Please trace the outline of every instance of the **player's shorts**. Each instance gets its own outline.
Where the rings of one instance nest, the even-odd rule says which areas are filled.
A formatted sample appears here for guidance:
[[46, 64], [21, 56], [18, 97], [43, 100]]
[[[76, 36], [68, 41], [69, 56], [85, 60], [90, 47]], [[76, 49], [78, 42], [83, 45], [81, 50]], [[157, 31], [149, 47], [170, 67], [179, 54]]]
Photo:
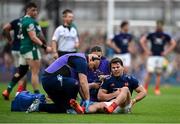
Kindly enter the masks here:
[[14, 61], [14, 65], [16, 68], [19, 67], [20, 64], [19, 63], [20, 55], [21, 57], [20, 51], [18, 51], [12, 50], [13, 59]]
[[[126, 106], [122, 108], [119, 106], [113, 111], [114, 114], [121, 113], [122, 113], [126, 114], [131, 112], [131, 104], [130, 104], [126, 105]], [[103, 102], [108, 106], [109, 106], [114, 102]]]
[[36, 60], [40, 60], [41, 58], [41, 54], [39, 50], [40, 49], [36, 49], [31, 51], [30, 51], [24, 54], [21, 54], [20, 58], [19, 62], [20, 61], [19, 63], [22, 65], [27, 65], [26, 59]]
[[149, 58], [148, 56], [147, 65], [147, 71], [151, 73], [155, 73], [154, 72], [158, 73], [162, 73], [163, 69], [163, 63], [165, 58], [162, 56], [150, 56]]
[[123, 65], [126, 67], [130, 67], [131, 65], [131, 57], [130, 53], [126, 53], [124, 54], [116, 54], [113, 56], [119, 58], [123, 61]]

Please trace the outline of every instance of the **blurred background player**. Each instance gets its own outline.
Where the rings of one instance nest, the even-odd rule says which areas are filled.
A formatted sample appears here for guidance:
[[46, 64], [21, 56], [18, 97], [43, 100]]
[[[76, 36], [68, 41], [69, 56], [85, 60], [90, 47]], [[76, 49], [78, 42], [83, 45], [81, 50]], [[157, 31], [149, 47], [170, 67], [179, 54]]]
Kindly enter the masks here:
[[74, 19], [73, 15], [74, 17], [72, 10], [67, 9], [65, 10], [64, 10], [62, 14], [63, 14], [63, 24], [56, 28], [56, 29], [53, 35], [52, 40], [53, 56], [55, 58], [57, 58], [65, 54], [70, 53], [76, 53], [77, 51], [78, 46], [79, 48], [79, 42], [78, 33], [76, 28], [72, 22], [73, 22], [73, 17]]
[[90, 101], [89, 89], [87, 77], [87, 68], [95, 68], [98, 64], [99, 66], [100, 59], [97, 55], [93, 54], [88, 54], [87, 56], [83, 53], [70, 53], [72, 54], [67, 54], [60, 57], [52, 63], [49, 67], [45, 69], [45, 72], [42, 79], [42, 84], [44, 89], [48, 95], [52, 100], [55, 104], [39, 104], [39, 102], [36, 102], [29, 107], [28, 112], [39, 111], [41, 111], [53, 113], [66, 113], [68, 109], [70, 109], [71, 108], [69, 104], [70, 99], [76, 99], [78, 92], [79, 92], [83, 100], [83, 105], [88, 109]]
[[[20, 51], [20, 39], [18, 37], [20, 22], [21, 18], [17, 18], [19, 19], [16, 19], [12, 21], [11, 22], [6, 24], [3, 28], [3, 33], [11, 47], [11, 52], [13, 56], [14, 66], [16, 67], [16, 71], [18, 71], [18, 67], [20, 66], [19, 63], [20, 53], [19, 49]], [[8, 97], [14, 86], [15, 86], [14, 83], [10, 82], [9, 82], [7, 90], [4, 90], [2, 94], [4, 96], [5, 100], [6, 98], [9, 99]], [[25, 90], [26, 84], [25, 78], [24, 80], [23, 78], [17, 82], [19, 83], [18, 87], [17, 92], [18, 93], [22, 91]], [[14, 34], [13, 33], [13, 37], [12, 39], [11, 32], [12, 30]]]
[[129, 22], [127, 21], [123, 21], [120, 25], [120, 33], [116, 35], [109, 41], [108, 40], [108, 44], [113, 50], [114, 48], [115, 53], [114, 57], [116, 57], [121, 58], [124, 64], [125, 72], [126, 73], [128, 72], [131, 65], [131, 53], [133, 52], [133, 48], [132, 48], [133, 43], [132, 41], [133, 37], [129, 32], [128, 34], [129, 30]]
[[103, 55], [103, 54], [102, 50], [100, 46], [95, 46], [91, 48], [90, 52], [91, 54], [95, 54], [100, 58], [101, 58], [100, 60], [100, 64], [95, 68], [88, 68], [88, 71], [87, 76], [89, 85], [90, 93], [90, 100], [95, 102], [98, 101], [97, 96], [97, 94], [101, 84], [102, 84], [103, 80], [106, 76], [110, 75], [109, 62]]
[[[156, 73], [155, 89], [154, 92], [156, 95], [160, 95], [161, 94], [160, 89], [160, 85], [163, 66], [164, 57], [169, 53], [175, 48], [176, 44], [175, 40], [171, 38], [171, 36], [164, 32], [163, 27], [163, 21], [157, 21], [156, 25], [156, 29], [155, 32], [151, 33], [150, 33], [147, 35], [143, 36], [140, 40], [141, 45], [144, 51], [148, 56], [147, 63], [147, 73], [145, 77], [144, 84], [145, 82], [144, 86], [147, 92], [148, 88], [148, 86], [151, 79], [153, 73]], [[147, 43], [150, 43], [151, 48], [148, 47]]]
[[39, 25], [36, 20], [35, 20], [38, 14], [37, 5], [34, 3], [28, 3], [26, 7], [26, 15], [22, 18], [20, 31], [21, 44], [20, 51], [22, 56], [21, 56], [20, 60], [20, 64], [25, 65], [29, 65], [31, 72], [31, 82], [35, 93], [39, 93], [39, 75], [40, 65], [41, 55], [39, 50], [38, 45], [40, 46], [48, 52], [52, 51], [51, 50], [51, 48], [46, 46], [46, 44], [37, 37], [41, 34], [41, 29]]
[[[20, 27], [18, 35], [18, 38], [20, 38], [20, 58], [19, 62], [20, 66], [19, 66], [10, 83], [11, 87], [8, 87], [6, 91], [6, 94], [3, 94], [3, 95], [5, 99], [9, 99], [9, 94], [12, 89], [15, 85], [27, 72], [30, 65], [31, 72], [32, 72], [31, 76], [31, 80], [33, 88], [35, 93], [39, 93], [38, 84], [39, 86], [39, 79], [38, 75], [40, 67], [40, 53], [37, 47], [38, 46], [33, 43], [34, 41], [37, 45], [38, 44], [48, 52], [52, 51], [51, 50], [51, 48], [46, 46], [45, 43], [45, 39], [43, 38], [41, 30], [38, 24], [34, 19], [36, 18], [37, 14], [37, 7], [35, 3], [28, 3], [26, 6], [25, 11], [26, 15], [23, 17], [21, 19], [19, 27]], [[37, 37], [38, 35], [39, 37], [39, 38]], [[36, 34], [37, 32], [37, 36]]]

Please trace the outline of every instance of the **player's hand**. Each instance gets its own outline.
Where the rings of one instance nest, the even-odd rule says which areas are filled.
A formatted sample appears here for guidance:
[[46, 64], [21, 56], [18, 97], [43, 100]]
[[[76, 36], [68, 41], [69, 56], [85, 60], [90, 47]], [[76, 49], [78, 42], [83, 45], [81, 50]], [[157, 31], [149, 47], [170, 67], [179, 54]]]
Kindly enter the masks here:
[[108, 76], [104, 75], [99, 75], [98, 77], [100, 81], [104, 81], [104, 79]]
[[58, 53], [57, 52], [53, 52], [53, 54], [52, 54], [54, 59], [57, 59], [58, 57]]
[[162, 56], [166, 56], [167, 54], [167, 52], [165, 51], [161, 53]]
[[90, 88], [95, 89], [99, 89], [101, 84], [101, 83], [94, 82], [89, 84]]
[[115, 51], [118, 53], [122, 52], [121, 51], [118, 47]]
[[149, 56], [152, 55], [152, 52], [148, 50], [147, 51], [146, 49], [145, 54]]
[[130, 104], [131, 106], [131, 108], [135, 105], [136, 101], [136, 99], [132, 99]]
[[83, 102], [83, 106], [85, 107], [85, 112], [88, 113], [90, 104], [90, 100], [86, 100]]
[[52, 52], [52, 47], [47, 46], [46, 51], [47, 52], [49, 53]]

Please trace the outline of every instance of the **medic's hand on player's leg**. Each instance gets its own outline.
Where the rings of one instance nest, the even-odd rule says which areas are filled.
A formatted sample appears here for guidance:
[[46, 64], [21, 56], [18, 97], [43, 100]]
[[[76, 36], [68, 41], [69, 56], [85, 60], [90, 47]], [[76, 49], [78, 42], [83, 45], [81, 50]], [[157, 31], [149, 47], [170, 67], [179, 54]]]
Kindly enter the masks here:
[[85, 113], [88, 113], [89, 110], [88, 109], [90, 105], [90, 100], [86, 100], [82, 102], [84, 103], [81, 105], [85, 107]]

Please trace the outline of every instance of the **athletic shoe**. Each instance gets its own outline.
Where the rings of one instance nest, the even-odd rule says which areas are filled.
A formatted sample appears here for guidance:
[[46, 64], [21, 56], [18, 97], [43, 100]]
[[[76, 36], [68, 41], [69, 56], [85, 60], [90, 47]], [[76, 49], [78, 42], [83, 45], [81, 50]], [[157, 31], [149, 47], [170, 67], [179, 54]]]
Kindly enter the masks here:
[[161, 95], [161, 93], [159, 89], [155, 89], [154, 91], [155, 95]]
[[66, 113], [69, 114], [77, 114], [77, 112], [73, 109], [67, 109]]
[[84, 110], [83, 109], [75, 99], [71, 99], [70, 102], [70, 106], [79, 114], [84, 114]]
[[31, 105], [29, 107], [26, 112], [26, 113], [37, 112], [39, 108], [40, 100], [39, 99], [35, 99]]
[[4, 90], [2, 94], [2, 96], [3, 96], [5, 100], [9, 100], [9, 97], [10, 93], [6, 90]]
[[104, 110], [105, 112], [111, 114], [109, 113], [113, 113], [113, 112], [117, 107], [118, 106], [114, 101], [110, 106], [106, 107], [104, 107]]

